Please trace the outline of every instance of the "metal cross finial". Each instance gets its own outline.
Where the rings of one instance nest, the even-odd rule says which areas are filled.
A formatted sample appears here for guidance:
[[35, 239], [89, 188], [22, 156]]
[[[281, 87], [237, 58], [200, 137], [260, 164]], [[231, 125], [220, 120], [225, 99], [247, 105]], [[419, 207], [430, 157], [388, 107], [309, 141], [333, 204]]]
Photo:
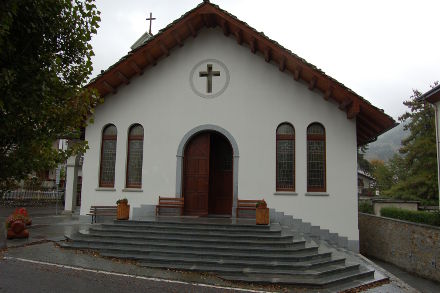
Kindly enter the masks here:
[[199, 72], [199, 77], [207, 77], [207, 93], [212, 93], [212, 77], [215, 76], [220, 76], [220, 71], [213, 71], [212, 68], [212, 64], [207, 64], [207, 71], [203, 71]]
[[151, 32], [152, 20], [153, 20], [157, 19], [152, 17], [152, 13], [150, 11], [150, 17], [145, 19], [150, 21], [149, 28], [149, 33], [151, 36]]

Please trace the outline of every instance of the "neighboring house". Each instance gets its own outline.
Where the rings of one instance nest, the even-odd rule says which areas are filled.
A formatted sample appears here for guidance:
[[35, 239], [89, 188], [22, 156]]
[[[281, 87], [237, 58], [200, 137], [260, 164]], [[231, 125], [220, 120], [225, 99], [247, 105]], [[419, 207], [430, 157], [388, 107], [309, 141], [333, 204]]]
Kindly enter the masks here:
[[[435, 117], [436, 137], [437, 157], [438, 173], [439, 198], [440, 201], [440, 127], [439, 129], [440, 121], [440, 84], [438, 85], [422, 95], [419, 99], [424, 99], [433, 104], [435, 111]], [[440, 203], [439, 201], [439, 205], [440, 207]]]
[[[358, 241], [357, 188], [357, 147], [374, 140], [378, 135], [395, 126], [393, 119], [345, 86], [317, 68], [222, 9], [210, 3], [202, 3], [141, 44], [93, 80], [88, 86], [98, 90], [106, 102], [97, 107], [94, 116], [94, 123], [87, 126], [85, 136], [90, 148], [84, 156], [83, 170], [81, 215], [88, 214], [91, 205], [114, 205], [117, 199], [127, 197], [131, 207], [131, 217], [152, 216], [159, 196], [185, 197], [185, 215], [235, 217], [238, 199], [265, 199], [269, 207], [338, 233], [353, 241]], [[74, 210], [75, 179], [79, 158], [71, 158], [68, 163], [66, 210]]]
[[362, 170], [358, 169], [357, 173], [358, 179], [358, 195], [361, 196], [375, 196], [376, 194], [375, 188], [376, 184], [376, 179], [373, 177], [368, 173]]
[[[18, 186], [18, 190], [24, 190], [29, 189], [25, 181], [32, 181], [34, 178], [39, 185], [32, 186], [31, 189], [42, 190], [46, 190], [55, 189], [56, 185], [56, 168], [51, 170], [46, 170], [38, 172], [33, 172], [28, 176], [28, 180], [22, 180]], [[66, 139], [56, 139], [52, 145], [53, 149], [67, 150], [68, 145]], [[64, 181], [65, 180], [61, 179], [60, 186], [64, 186]], [[66, 167], [64, 165], [60, 165], [61, 169], [63, 169]]]

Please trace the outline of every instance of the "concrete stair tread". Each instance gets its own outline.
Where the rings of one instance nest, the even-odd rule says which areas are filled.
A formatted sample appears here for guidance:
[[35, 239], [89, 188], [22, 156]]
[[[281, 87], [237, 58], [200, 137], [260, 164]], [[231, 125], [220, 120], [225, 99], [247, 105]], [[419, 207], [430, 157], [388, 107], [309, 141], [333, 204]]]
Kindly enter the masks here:
[[[179, 231], [177, 232], [173, 232], [174, 235], [189, 235], [193, 237], [199, 237], [197, 236], [204, 237], [215, 236], [222, 237], [226, 236], [232, 238], [257, 238], [268, 239], [289, 238], [294, 238], [290, 235], [278, 235], [256, 234], [245, 233], [235, 234], [228, 234], [226, 230], [225, 233], [223, 233], [216, 231], [209, 231], [206, 233], [196, 233], [192, 231]], [[103, 228], [91, 227], [88, 231], [95, 232], [109, 232], [126, 233], [139, 234], [146, 233], [147, 231], [143, 231], [138, 229], [127, 229], [122, 227], [116, 228]], [[169, 231], [163, 230], [157, 231], [148, 231], [149, 234], [158, 234], [160, 235], [169, 234]]]
[[205, 227], [209, 227], [213, 228], [218, 227], [227, 227], [231, 229], [236, 229], [247, 228], [259, 230], [267, 230], [274, 227], [280, 227], [279, 223], [272, 223], [269, 225], [256, 225], [254, 220], [248, 222], [250, 223], [232, 223], [234, 224], [228, 223], [196, 223], [191, 219], [186, 221], [182, 220], [172, 220], [169, 219], [165, 220], [132, 220], [128, 221], [114, 220], [114, 223], [122, 223], [136, 225], [141, 224], [161, 226], [170, 226], [168, 225], [177, 226], [182, 226]]
[[283, 275], [315, 275], [313, 276], [341, 273], [339, 272], [358, 270], [360, 265], [356, 264], [351, 264], [347, 265], [339, 263], [335, 263], [329, 262], [318, 267], [314, 267], [306, 268], [300, 267], [288, 269], [284, 269], [274, 268], [270, 269], [264, 268], [256, 268], [251, 266], [247, 267], [217, 266], [201, 264], [160, 264], [148, 262], [140, 262], [141, 266], [160, 268], [174, 269], [178, 270], [199, 271], [205, 272], [207, 271], [226, 274], [259, 274], [272, 275], [272, 277]]
[[159, 248], [146, 247], [144, 248], [134, 248], [129, 246], [117, 245], [110, 246], [91, 243], [84, 245], [74, 242], [71, 245], [72, 248], [85, 249], [92, 249], [102, 251], [119, 251], [126, 254], [139, 253], [147, 253], [148, 255], [155, 254], [163, 254], [172, 255], [172, 254], [189, 256], [200, 257], [215, 257], [217, 256], [225, 258], [240, 258], [269, 259], [267, 260], [276, 259], [283, 259], [293, 261], [298, 261], [302, 259], [316, 258], [323, 257], [329, 254], [328, 252], [317, 253], [317, 247], [306, 248], [302, 250], [299, 250], [295, 253], [287, 254], [278, 254], [272, 253], [260, 254], [240, 252], [234, 252], [228, 251], [222, 252], [218, 251], [216, 252], [197, 249]]
[[360, 267], [359, 270], [343, 272], [324, 276], [316, 275], [284, 275], [273, 277], [269, 275], [261, 274], [234, 275], [220, 274], [218, 275], [225, 280], [236, 281], [242, 281], [256, 283], [286, 284], [293, 284], [301, 286], [322, 287], [350, 281], [354, 279], [364, 279], [362, 278], [374, 279], [374, 270]]
[[170, 233], [180, 232], [201, 233], [212, 233], [225, 234], [223, 233], [232, 234], [247, 233], [257, 235], [277, 235], [281, 234], [281, 228], [277, 229], [266, 230], [246, 229], [238, 229], [228, 230], [225, 228], [198, 227], [193, 228], [188, 226], [171, 227], [167, 226], [160, 226], [150, 225], [152, 226], [144, 225], [134, 225], [112, 224], [102, 224], [100, 229], [124, 229], [140, 231], [146, 231], [150, 232], [161, 231], [166, 231]]
[[174, 235], [162, 234], [150, 235], [146, 233], [138, 233], [135, 235], [126, 235], [119, 233], [110, 233], [104, 232], [104, 233], [93, 231], [93, 233], [87, 234], [91, 237], [107, 237], [118, 238], [141, 239], [151, 239], [164, 240], [187, 241], [210, 242], [215, 242], [220, 243], [224, 242], [229, 243], [238, 243], [250, 245], [257, 243], [259, 245], [264, 245], [269, 244], [273, 245], [294, 244], [300, 242], [302, 243], [306, 241], [303, 239], [293, 239], [293, 237], [284, 237], [280, 239], [279, 238], [262, 240], [260, 239], [256, 243], [254, 239], [226, 239], [223, 237], [217, 237], [213, 236], [209, 237], [197, 238], [191, 237], [191, 235]]
[[[131, 255], [111, 252], [100, 252], [100, 255], [108, 257], [131, 259], [139, 261], [154, 262], [177, 263], [184, 263], [193, 264], [200, 263], [217, 265], [231, 265], [245, 267], [252, 266], [256, 266], [280, 268], [308, 268], [318, 264], [320, 264], [331, 261], [335, 261], [335, 258], [328, 257], [319, 259], [314, 259], [306, 261], [291, 262], [287, 261], [247, 260], [233, 259], [233, 260], [214, 258], [202, 258], [198, 259], [182, 256], [156, 256], [137, 254], [129, 254]], [[336, 259], [339, 261], [343, 259]]]
[[158, 242], [153, 242], [134, 240], [129, 238], [120, 240], [121, 239], [97, 239], [93, 237], [89, 237], [86, 235], [76, 234], [78, 235], [65, 236], [68, 240], [76, 242], [96, 243], [103, 244], [113, 244], [134, 246], [167, 247], [177, 246], [181, 248], [214, 249], [223, 250], [230, 250], [234, 251], [239, 250], [268, 252], [266, 251], [279, 252], [286, 252], [286, 253], [299, 251], [305, 248], [317, 248], [317, 246], [306, 246], [304, 241], [299, 241], [298, 244], [304, 243], [304, 246], [284, 247], [272, 247], [269, 245], [263, 246], [259, 246], [237, 245], [233, 246], [226, 243], [220, 243], [216, 242], [212, 243], [212, 246], [208, 246], [204, 243], [199, 244], [191, 242], [187, 242], [171, 243], [166, 241]]
[[225, 225], [221, 226], [215, 225], [201, 225], [197, 226], [188, 224], [180, 224], [176, 226], [172, 223], [162, 223], [159, 225], [155, 222], [145, 222], [139, 221], [137, 224], [133, 223], [134, 221], [116, 221], [112, 224], [106, 223], [101, 226], [111, 226], [141, 228], [152, 229], [150, 228], [163, 229], [178, 229], [185, 230], [187, 229], [205, 231], [203, 230], [216, 231], [239, 232], [241, 231], [246, 232], [250, 231], [254, 232], [275, 233], [281, 231], [281, 226], [277, 225], [270, 226], [266, 226], [262, 227], [258, 225], [250, 226], [252, 225], [238, 225], [240, 226], [232, 225]]

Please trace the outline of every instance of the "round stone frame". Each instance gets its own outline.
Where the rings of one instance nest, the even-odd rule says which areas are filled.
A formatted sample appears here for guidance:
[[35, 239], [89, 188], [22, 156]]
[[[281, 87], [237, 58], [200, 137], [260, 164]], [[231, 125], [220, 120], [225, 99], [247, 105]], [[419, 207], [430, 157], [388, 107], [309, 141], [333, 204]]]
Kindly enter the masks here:
[[[216, 59], [204, 59], [196, 64], [192, 69], [190, 73], [189, 80], [192, 89], [194, 93], [203, 98], [209, 99], [214, 98], [219, 96], [225, 91], [229, 84], [230, 80], [230, 76], [229, 71], [225, 64], [222, 62]], [[193, 76], [196, 70], [201, 64], [205, 63], [207, 62], [212, 62], [217, 64], [220, 65], [223, 69], [226, 75], [226, 81], [222, 89], [216, 93], [211, 95], [209, 95], [202, 93], [195, 88], [193, 81]]]

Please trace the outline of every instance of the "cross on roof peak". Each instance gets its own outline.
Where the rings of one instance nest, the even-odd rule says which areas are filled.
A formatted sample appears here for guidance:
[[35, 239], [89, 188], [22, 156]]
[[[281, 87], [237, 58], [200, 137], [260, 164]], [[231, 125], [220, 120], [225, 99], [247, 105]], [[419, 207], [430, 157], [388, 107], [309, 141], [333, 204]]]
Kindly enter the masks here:
[[151, 36], [151, 32], [152, 20], [153, 20], [157, 19], [152, 17], [152, 13], [150, 11], [150, 15], [149, 19], [147, 16], [146, 20], [149, 20], [149, 33]]

